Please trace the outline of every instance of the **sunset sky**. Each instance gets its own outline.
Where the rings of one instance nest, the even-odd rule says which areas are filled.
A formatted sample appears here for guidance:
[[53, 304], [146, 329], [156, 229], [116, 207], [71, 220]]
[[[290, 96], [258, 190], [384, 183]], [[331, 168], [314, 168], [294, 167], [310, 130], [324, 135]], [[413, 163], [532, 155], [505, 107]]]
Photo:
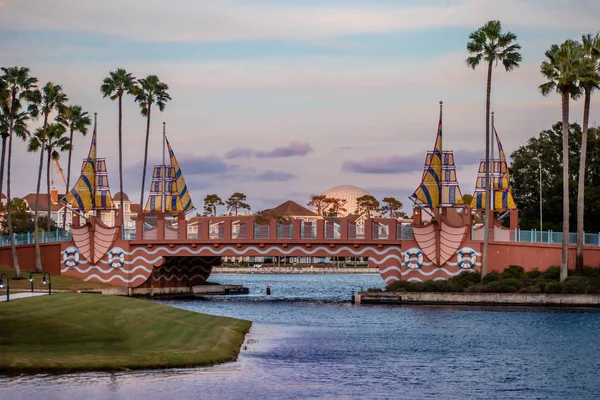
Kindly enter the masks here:
[[[237, 190], [246, 193], [254, 211], [274, 206], [289, 198], [305, 205], [310, 193], [318, 193], [336, 185], [357, 185], [378, 197], [395, 196], [408, 207], [408, 197], [419, 183], [426, 151], [433, 149], [438, 119], [438, 101], [444, 100], [444, 150], [455, 150], [458, 178], [464, 194], [473, 191], [477, 164], [484, 151], [486, 67], [472, 70], [465, 65], [467, 36], [490, 19], [501, 19], [504, 29], [517, 33], [524, 61], [519, 69], [507, 74], [501, 66], [494, 70], [492, 107], [496, 114], [496, 126], [507, 155], [561, 118], [560, 96], [541, 97], [538, 87], [544, 80], [538, 70], [550, 45], [600, 30], [600, 3], [596, 0], [508, 0], [497, 2], [478, 0], [451, 1], [383, 0], [207, 0], [133, 1], [105, 0], [0, 0], [0, 66], [27, 65], [43, 85], [49, 81], [62, 85], [71, 103], [78, 104], [91, 113], [98, 112], [98, 152], [107, 158], [112, 192], [118, 192], [117, 103], [101, 97], [100, 85], [111, 69], [124, 68], [139, 78], [154, 74], [169, 85], [171, 98], [164, 113], [153, 112], [148, 167], [160, 160], [162, 120], [167, 122], [167, 134], [181, 165], [197, 209], [201, 209], [206, 193], [217, 193], [224, 199]], [[136, 203], [139, 199], [145, 122], [132, 98], [124, 99], [125, 190]], [[20, 196], [35, 191], [37, 159], [19, 142], [15, 151], [13, 194]], [[89, 138], [76, 137], [73, 167], [78, 171], [89, 146]], [[600, 95], [593, 97], [591, 123], [600, 120]], [[582, 101], [572, 105], [571, 121], [582, 121]], [[66, 173], [66, 154], [60, 161]]]

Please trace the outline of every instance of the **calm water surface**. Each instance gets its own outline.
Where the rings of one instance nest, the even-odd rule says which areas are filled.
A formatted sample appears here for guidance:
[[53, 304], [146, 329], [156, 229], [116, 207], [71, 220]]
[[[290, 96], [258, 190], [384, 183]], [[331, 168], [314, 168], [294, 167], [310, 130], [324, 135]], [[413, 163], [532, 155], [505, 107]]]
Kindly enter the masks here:
[[[189, 310], [252, 320], [254, 324], [238, 362], [213, 367], [183, 370], [110, 374], [101, 373], [0, 379], [0, 399], [209, 399], [350, 399], [425, 398], [462, 399], [466, 398], [509, 399], [525, 398], [588, 399], [600, 398], [600, 312], [587, 310], [509, 309], [490, 308], [353, 306], [347, 302], [354, 290], [383, 285], [379, 275], [212, 275], [211, 281], [223, 283], [242, 283], [250, 288], [250, 296], [213, 298], [209, 301], [160, 301], [164, 304]], [[268, 297], [263, 294], [267, 282], [274, 292]]]

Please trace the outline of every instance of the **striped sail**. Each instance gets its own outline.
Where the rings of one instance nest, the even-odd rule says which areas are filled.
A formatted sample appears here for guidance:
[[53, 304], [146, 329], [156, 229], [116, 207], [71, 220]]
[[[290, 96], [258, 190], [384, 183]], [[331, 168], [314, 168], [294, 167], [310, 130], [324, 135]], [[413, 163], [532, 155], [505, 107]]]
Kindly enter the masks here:
[[114, 208], [114, 204], [111, 196], [105, 159], [98, 159], [96, 156], [96, 127], [94, 127], [90, 149], [87, 158], [82, 162], [81, 174], [74, 186], [67, 195], [62, 198], [61, 202], [82, 213], [88, 212], [93, 210]]
[[[494, 132], [498, 147], [499, 155], [499, 159], [490, 160], [490, 177], [493, 187], [493, 209], [497, 211], [505, 211], [517, 209], [512, 192], [512, 188], [510, 184], [510, 178], [505, 154], [496, 129], [494, 127]], [[479, 167], [475, 191], [470, 205], [472, 209], [485, 210], [486, 206], [486, 175], [485, 160], [482, 160]]]
[[174, 180], [177, 186], [179, 192], [179, 196], [182, 204], [184, 213], [187, 213], [194, 210], [195, 208], [192, 202], [189, 190], [188, 189], [183, 175], [177, 160], [168, 140], [165, 136], [165, 138], [169, 154], [171, 165], [174, 171]]
[[440, 205], [441, 193], [442, 165], [442, 112], [440, 106], [440, 117], [434, 150], [427, 153], [425, 165], [421, 183], [411, 197], [416, 203], [431, 208], [436, 208]]
[[177, 182], [174, 180], [175, 170], [170, 166], [162, 165], [158, 165], [154, 167], [152, 182], [150, 188], [150, 193], [146, 204], [144, 208], [144, 212], [163, 212], [163, 197], [164, 195], [165, 207], [165, 212], [175, 213], [183, 211], [183, 207], [177, 186]]

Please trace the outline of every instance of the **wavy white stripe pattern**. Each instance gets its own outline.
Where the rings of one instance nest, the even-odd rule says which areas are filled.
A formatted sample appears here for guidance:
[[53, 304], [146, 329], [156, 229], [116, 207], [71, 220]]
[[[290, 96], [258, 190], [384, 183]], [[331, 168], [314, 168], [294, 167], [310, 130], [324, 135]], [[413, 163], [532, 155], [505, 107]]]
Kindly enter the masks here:
[[61, 273], [74, 270], [78, 272], [83, 274], [87, 273], [91, 271], [95, 271], [100, 272], [105, 274], [113, 272], [120, 271], [127, 273], [133, 273], [140, 269], [148, 273], [152, 273], [152, 270], [142, 265], [139, 265], [131, 269], [119, 268], [118, 269], [110, 268], [105, 270], [98, 266], [91, 266], [86, 269], [82, 269], [78, 267], [65, 268], [61, 269]]
[[142, 247], [134, 249], [132, 252], [127, 252], [124, 254], [131, 255], [139, 252], [143, 252], [149, 255], [153, 255], [160, 251], [164, 251], [171, 255], [175, 255], [181, 252], [191, 253], [189, 254], [197, 255], [202, 252], [208, 251], [214, 255], [220, 255], [229, 250], [237, 255], [243, 255], [251, 251], [255, 251], [259, 254], [264, 255], [274, 250], [287, 255], [295, 251], [300, 251], [307, 255], [312, 255], [322, 250], [329, 255], [336, 255], [344, 251], [348, 252], [354, 256], [359, 256], [367, 252], [372, 252], [380, 256], [393, 251], [400, 252], [399, 246], [392, 246], [380, 251], [374, 247], [370, 246], [357, 251], [347, 246], [345, 246], [333, 251], [324, 246], [319, 246], [309, 250], [301, 246], [295, 246], [287, 250], [276, 246], [272, 246], [265, 249], [261, 249], [255, 246], [250, 246], [242, 250], [239, 250], [232, 246], [226, 246], [219, 250], [213, 248], [208, 246], [204, 246], [194, 250], [187, 247], [181, 247], [175, 250], [170, 249], [166, 247], [158, 247], [151, 251], [149, 251]]
[[436, 268], [429, 272], [426, 272], [420, 269], [412, 269], [404, 271], [403, 272], [399, 266], [390, 266], [385, 269], [380, 271], [380, 275], [394, 270], [400, 272], [401, 276], [405, 276], [414, 273], [418, 273], [424, 276], [430, 276], [434, 274], [439, 271], [443, 271], [450, 276], [456, 276], [463, 272], [463, 270], [461, 270], [454, 272], [449, 271], [444, 268]]
[[168, 278], [163, 275], [163, 276], [156, 277], [152, 277], [153, 282], [154, 281], [159, 281], [163, 280], [169, 282], [174, 279], [180, 282], [185, 279], [189, 280], [193, 280], [195, 278], [206, 278], [207, 272], [203, 274], [196, 274], [191, 276], [191, 277], [186, 274], [182, 275], [183, 276], [170, 275]]
[[136, 280], [141, 278], [145, 281], [148, 278], [144, 275], [137, 275], [132, 278], [128, 280], [119, 275], [114, 275], [111, 277], [107, 279], [102, 278], [96, 274], [92, 274], [83, 280], [88, 281], [93, 278], [97, 279], [102, 282], [105, 283], [111, 282], [113, 280], [118, 279], [124, 282], [125, 283], [131, 283]]

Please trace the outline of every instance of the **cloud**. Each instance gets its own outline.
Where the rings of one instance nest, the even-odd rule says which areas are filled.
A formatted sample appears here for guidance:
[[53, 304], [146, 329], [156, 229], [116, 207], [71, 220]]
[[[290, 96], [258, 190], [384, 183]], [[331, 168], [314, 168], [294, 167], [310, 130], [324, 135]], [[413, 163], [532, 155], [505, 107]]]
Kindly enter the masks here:
[[182, 170], [186, 175], [205, 174], [219, 174], [228, 172], [239, 167], [236, 167], [226, 163], [219, 158], [213, 155], [208, 156], [188, 156], [180, 160], [179, 163]]
[[268, 170], [258, 174], [253, 179], [257, 181], [276, 182], [285, 182], [290, 181], [298, 177], [294, 174], [290, 173], [281, 171], [276, 171]]
[[248, 158], [253, 154], [253, 150], [251, 148], [245, 147], [239, 147], [233, 149], [229, 151], [225, 154], [225, 158], [228, 159], [244, 158]]
[[270, 151], [265, 152], [261, 151], [256, 151], [254, 155], [258, 158], [278, 158], [287, 157], [304, 156], [313, 151], [312, 147], [307, 143], [303, 143], [293, 142], [287, 146], [278, 147]]
[[[342, 171], [347, 172], [352, 172], [366, 174], [396, 174], [417, 172], [423, 170], [425, 159], [425, 154], [412, 154], [414, 155], [400, 156], [376, 157], [367, 158], [363, 160], [355, 161], [345, 161], [342, 166]], [[478, 164], [482, 154], [477, 151], [464, 150], [454, 151], [455, 163], [461, 166], [466, 165]]]

